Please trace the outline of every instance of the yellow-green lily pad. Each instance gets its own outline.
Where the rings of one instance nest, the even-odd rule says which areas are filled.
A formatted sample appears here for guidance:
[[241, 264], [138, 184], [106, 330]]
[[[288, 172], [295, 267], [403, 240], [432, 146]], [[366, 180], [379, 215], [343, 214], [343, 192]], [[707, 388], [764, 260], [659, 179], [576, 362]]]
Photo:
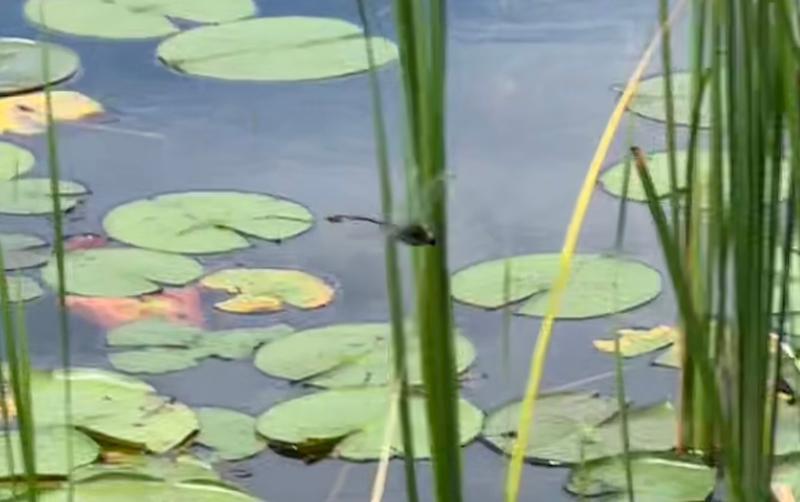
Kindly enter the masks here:
[[[655, 351], [671, 345], [679, 340], [679, 333], [675, 328], [663, 325], [650, 329], [624, 329], [618, 330], [620, 353], [621, 357], [630, 358], [635, 357]], [[594, 340], [593, 344], [596, 349], [602, 352], [613, 354], [615, 353], [615, 339], [604, 339], [602, 340]]]
[[71, 490], [67, 488], [43, 493], [39, 497], [40, 502], [68, 502], [72, 500], [83, 502], [142, 502], [146, 501], [173, 502], [260, 502], [258, 499], [220, 483], [204, 480], [176, 482], [167, 482], [149, 479], [133, 474], [100, 477], [74, 484]]
[[35, 163], [34, 155], [27, 149], [11, 143], [0, 141], [0, 182], [6, 182], [16, 178], [32, 169]]
[[[35, 428], [35, 444], [36, 475], [42, 477], [53, 477], [64, 478], [70, 473], [70, 469], [92, 463], [98, 456], [100, 451], [99, 446], [85, 434], [79, 431], [60, 426], [51, 426]], [[22, 451], [21, 434], [16, 430], [12, 430], [7, 433], [0, 434], [0, 447], [5, 452], [6, 442], [10, 441], [12, 455], [10, 459], [7, 454], [0, 455], [0, 480], [25, 476]], [[69, 456], [71, 451], [71, 461]]]
[[200, 432], [195, 442], [212, 449], [215, 455], [220, 459], [230, 461], [241, 460], [256, 455], [266, 448], [266, 442], [256, 432], [256, 419], [249, 415], [230, 409], [211, 407], [204, 407], [195, 409], [200, 422]]
[[[53, 195], [50, 178], [22, 178], [0, 183], [0, 213], [16, 215], [40, 215], [53, 213]], [[89, 193], [87, 188], [79, 183], [68, 181], [59, 181], [57, 187], [62, 211], [67, 211], [73, 208]]]

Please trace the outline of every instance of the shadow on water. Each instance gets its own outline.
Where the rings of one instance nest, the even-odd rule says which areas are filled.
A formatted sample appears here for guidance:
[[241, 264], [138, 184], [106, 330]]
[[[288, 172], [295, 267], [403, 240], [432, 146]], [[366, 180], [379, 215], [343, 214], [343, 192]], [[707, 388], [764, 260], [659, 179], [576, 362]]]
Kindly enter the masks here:
[[[285, 321], [299, 328], [329, 323], [387, 319], [381, 239], [371, 226], [330, 226], [320, 217], [332, 213], [377, 214], [379, 206], [367, 82], [363, 75], [321, 82], [259, 85], [187, 78], [163, 69], [153, 58], [156, 42], [106, 42], [56, 35], [52, 38], [79, 51], [85, 69], [69, 86], [101, 101], [112, 111], [113, 120], [90, 126], [72, 125], [59, 128], [64, 177], [85, 182], [94, 193], [67, 221], [69, 233], [101, 231], [100, 218], [117, 204], [163, 192], [197, 189], [235, 189], [279, 194], [306, 204], [319, 219], [314, 230], [281, 245], [263, 243], [237, 254], [203, 259], [209, 270], [236, 262], [254, 266], [298, 267], [336, 280], [339, 295], [330, 307], [309, 313], [288, 312], [261, 318], [243, 318], [207, 310], [209, 324], [216, 328]], [[584, 171], [615, 98], [609, 85], [626, 79], [654, 23], [656, 3], [615, 0], [459, 0], [451, 3], [450, 90], [449, 94], [452, 256], [453, 267], [503, 255], [558, 250]], [[271, 501], [366, 501], [376, 465], [324, 461], [311, 466], [269, 452], [238, 465], [239, 483]], [[479, 350], [475, 374], [487, 376], [469, 383], [464, 395], [486, 410], [521, 394], [539, 321], [520, 317], [513, 322], [509, 384], [505, 382], [500, 338], [501, 315], [457, 306], [457, 321]], [[195, 369], [148, 379], [162, 391], [189, 404], [230, 406], [255, 414], [304, 390], [264, 376], [247, 363], [207, 361]], [[667, 292], [651, 305], [615, 318], [558, 324], [544, 387], [552, 387], [611, 370], [611, 360], [594, 354], [590, 341], [620, 325], [647, 325], [671, 319]], [[477, 441], [465, 449], [466, 491], [471, 502], [501, 501], [505, 460]], [[49, 296], [28, 306], [35, 363], [57, 366], [54, 300]], [[602, 252], [612, 245], [617, 201], [598, 192], [584, 233], [583, 249]], [[300, 14], [342, 17], [356, 21], [355, 3], [350, 1], [259, 1], [262, 15]], [[644, 208], [635, 206], [630, 213], [627, 251], [641, 259], [657, 265], [661, 261]], [[102, 332], [82, 320], [74, 320], [74, 363], [107, 367]], [[522, 499], [569, 500], [560, 488], [566, 471], [529, 467]], [[653, 377], [629, 379], [629, 396], [641, 404], [662, 399], [674, 390], [669, 372], [649, 369]], [[36, 37], [22, 19], [20, 1], [0, 2], [0, 35]], [[46, 219], [3, 217], [2, 229], [24, 229], [48, 235]], [[394, 463], [385, 501], [404, 501], [401, 465]], [[641, 144], [658, 144], [658, 129], [641, 124], [637, 131]], [[382, 72], [389, 96], [397, 97], [396, 68]], [[382, 27], [392, 31], [388, 0], [377, 6]], [[20, 142], [42, 155], [44, 137], [20, 138]], [[612, 393], [613, 381], [603, 380], [586, 387]], [[431, 482], [426, 469], [420, 470], [424, 494]], [[397, 99], [390, 114], [397, 125]], [[614, 154], [620, 156], [626, 145], [618, 144]]]

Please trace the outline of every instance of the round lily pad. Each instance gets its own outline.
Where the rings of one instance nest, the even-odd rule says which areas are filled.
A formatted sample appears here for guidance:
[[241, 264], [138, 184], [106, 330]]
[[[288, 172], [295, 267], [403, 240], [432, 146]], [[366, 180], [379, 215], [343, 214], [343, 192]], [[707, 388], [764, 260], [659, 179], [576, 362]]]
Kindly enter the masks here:
[[[269, 81], [292, 81], [322, 79], [362, 72], [369, 69], [363, 32], [360, 27], [343, 20], [328, 18], [291, 16], [250, 19], [217, 26], [202, 27], [184, 32], [166, 40], [158, 48], [158, 57], [166, 65], [180, 72], [192, 75], [230, 80]], [[377, 67], [397, 58], [397, 48], [392, 42], [379, 36], [371, 39]]]
[[116, 39], [139, 39], [165, 36], [181, 30], [171, 19], [177, 19], [205, 23], [222, 23], [251, 16], [256, 13], [256, 7], [252, 0], [50, 0], [29, 0], [25, 6], [25, 14], [31, 22], [55, 31], [82, 36]]
[[0, 248], [2, 249], [4, 266], [5, 270], [14, 270], [35, 267], [44, 264], [49, 260], [50, 254], [47, 248], [47, 242], [43, 239], [35, 235], [16, 233], [0, 233]]
[[255, 418], [240, 412], [222, 408], [205, 407], [196, 409], [200, 424], [200, 432], [195, 441], [212, 449], [219, 458], [229, 461], [240, 460], [256, 455], [266, 448], [266, 442], [257, 435]]
[[122, 325], [109, 331], [107, 335], [107, 345], [117, 347], [143, 346], [150, 347], [180, 347], [187, 348], [195, 345], [198, 338], [204, 334], [204, 330], [197, 327], [169, 322], [161, 319], [146, 319]]
[[217, 483], [202, 480], [198, 481], [168, 482], [148, 479], [135, 474], [97, 477], [74, 485], [72, 491], [67, 488], [46, 492], [39, 495], [40, 502], [67, 502], [73, 500], [84, 502], [128, 502], [161, 501], [224, 502], [259, 502], [259, 500], [233, 488]]
[[[697, 501], [704, 500], [714, 487], [715, 474], [714, 470], [704, 465], [665, 458], [642, 456], [636, 456], [631, 459], [633, 489], [637, 499], [655, 502]], [[624, 461], [619, 457], [614, 457], [584, 464], [575, 468], [570, 475], [566, 488], [571, 493], [584, 496], [595, 496], [606, 495], [601, 500], [612, 502], [622, 502], [628, 500], [626, 489], [627, 485]]]
[[[43, 88], [47, 84], [55, 84], [70, 78], [79, 70], [80, 60], [77, 54], [72, 50], [57, 44], [36, 42], [31, 40], [12, 38], [0, 38], [0, 96], [33, 91]], [[46, 50], [47, 56], [47, 76], [43, 74], [43, 59]]]
[[311, 226], [313, 218], [306, 208], [294, 202], [263, 194], [219, 191], [200, 191], [162, 195], [125, 204], [114, 209], [105, 218], [103, 224], [109, 235], [118, 240], [140, 247], [178, 253], [216, 253], [249, 247], [248, 237], [276, 241], [288, 239], [305, 231]]
[[[49, 178], [24, 178], [0, 183], [0, 213], [19, 215], [39, 215], [52, 213], [53, 209], [52, 194]], [[58, 181], [58, 194], [61, 201], [61, 211], [67, 211], [75, 207], [88, 192], [85, 186], [71, 181]]]
[[[385, 323], [368, 323], [364, 324], [342, 324], [300, 331], [262, 347], [256, 354], [255, 364], [258, 369], [269, 375], [327, 388], [345, 387], [361, 385], [384, 385], [390, 382], [392, 377], [391, 332], [390, 325]], [[407, 350], [408, 380], [411, 385], [422, 385], [422, 372], [418, 337], [410, 332], [407, 338]], [[465, 372], [475, 359], [475, 351], [470, 341], [460, 335], [456, 339], [457, 372]]]
[[[664, 348], [678, 341], [680, 335], [677, 329], [667, 326], [661, 326], [650, 329], [623, 329], [618, 331], [620, 355], [625, 358], [630, 358], [653, 352]], [[605, 339], [603, 340], [594, 340], [593, 344], [596, 349], [602, 352], [613, 354], [615, 353], [615, 339]]]
[[15, 275], [7, 275], [6, 278], [9, 297], [12, 302], [24, 302], [33, 300], [41, 297], [44, 293], [42, 289], [37, 282], [27, 276]]
[[0, 182], [4, 182], [9, 181], [31, 170], [35, 164], [35, 159], [32, 153], [26, 149], [11, 143], [0, 141]]
[[117, 352], [109, 354], [110, 362], [116, 369], [130, 373], [143, 373], [158, 374], [182, 370], [197, 366], [198, 362], [194, 351], [185, 349], [161, 348], [150, 348], [142, 350]]
[[[573, 260], [571, 279], [565, 292], [558, 318], [577, 319], [606, 315], [631, 309], [650, 301], [658, 295], [661, 289], [661, 276], [657, 271], [640, 262], [598, 255], [576, 255]], [[478, 307], [493, 309], [526, 300], [516, 312], [521, 315], [544, 316], [548, 305], [548, 291], [559, 272], [560, 258], [559, 254], [533, 254], [500, 259], [480, 263], [456, 272], [452, 279], [453, 296], [458, 301]], [[505, 288], [506, 262], [509, 262], [510, 278], [508, 296]]]
[[[0, 98], [0, 134], [7, 133], [26, 135], [38, 134], [47, 130], [48, 118], [47, 100], [44, 92], [36, 92]], [[52, 118], [53, 122], [65, 122], [76, 121], [101, 114], [104, 110], [101, 104], [82, 94], [74, 91], [51, 91], [50, 96]]]
[[285, 303], [299, 309], [314, 309], [328, 305], [333, 299], [334, 289], [324, 281], [310, 274], [301, 271], [280, 269], [228, 269], [217, 272], [202, 279], [201, 284], [207, 288], [223, 290], [236, 296], [232, 298], [215, 304], [215, 308], [232, 313], [249, 313], [272, 312], [283, 310]]
[[[382, 451], [390, 404], [390, 390], [386, 387], [362, 387], [328, 390], [308, 395], [278, 404], [260, 416], [257, 423], [257, 430], [266, 437], [271, 446], [282, 451], [290, 451], [299, 456], [318, 456], [324, 452], [336, 457], [354, 460], [370, 460], [379, 458]], [[429, 436], [424, 398], [413, 394], [409, 399], [410, 415], [414, 436], [414, 458], [422, 459], [430, 456]], [[462, 446], [478, 436], [483, 420], [483, 413], [462, 398], [459, 402], [460, 438]], [[403, 450], [398, 423], [394, 419], [396, 431], [391, 444], [392, 453], [402, 456]]]
[[[66, 477], [70, 471], [70, 467], [77, 467], [91, 463], [98, 457], [100, 449], [96, 443], [82, 432], [64, 427], [58, 426], [39, 428], [35, 430], [35, 445], [36, 475], [43, 477]], [[25, 476], [22, 451], [21, 436], [18, 431], [13, 430], [6, 434], [0, 434], [0, 444], [5, 451], [6, 441], [10, 441], [13, 458], [9, 458], [7, 454], [0, 455], [0, 479], [6, 480], [12, 477]], [[71, 463], [68, 454], [71, 445]]]
[[[162, 285], [171, 286], [179, 286], [190, 282], [202, 275], [202, 266], [196, 261], [187, 257], [154, 251], [128, 248], [98, 248], [67, 253], [64, 259], [67, 293], [85, 296], [103, 296], [120, 297], [133, 296], [160, 291]], [[53, 287], [57, 286], [57, 271], [55, 262], [51, 261], [42, 271], [42, 279]]]
[[[636, 95], [628, 106], [629, 110], [645, 118], [662, 122], [666, 122], [666, 102], [664, 90], [664, 78], [661, 74], [641, 80]], [[687, 126], [691, 124], [692, 114], [692, 75], [688, 72], [671, 72], [673, 103], [673, 117], [676, 124]], [[711, 118], [711, 111], [708, 98], [710, 91], [707, 89], [704, 95], [704, 99], [700, 114], [700, 127], [709, 127]], [[723, 104], [726, 98], [722, 97]]]

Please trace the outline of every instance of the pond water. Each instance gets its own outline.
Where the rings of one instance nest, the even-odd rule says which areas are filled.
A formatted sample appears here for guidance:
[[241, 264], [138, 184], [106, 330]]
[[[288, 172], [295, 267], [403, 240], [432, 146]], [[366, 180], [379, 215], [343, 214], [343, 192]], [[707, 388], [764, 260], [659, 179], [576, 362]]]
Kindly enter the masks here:
[[[280, 245], [261, 242], [249, 249], [202, 260], [209, 269], [232, 265], [300, 268], [336, 283], [338, 296], [329, 307], [308, 312], [291, 311], [263, 316], [238, 316], [213, 310], [208, 295], [205, 312], [208, 327], [218, 328], [286, 322], [300, 328], [338, 322], [380, 321], [388, 318], [383, 276], [382, 238], [370, 225], [328, 225], [322, 217], [334, 213], [377, 214], [379, 207], [368, 85], [365, 74], [316, 82], [268, 84], [237, 83], [191, 78], [167, 70], [153, 58], [158, 41], [121, 42], [53, 35], [51, 39], [79, 52], [83, 71], [65, 86], [101, 101], [109, 112], [107, 119], [59, 127], [63, 177], [84, 182], [93, 194], [67, 218], [68, 233], [101, 232], [101, 217], [117, 204], [165, 192], [205, 189], [248, 190], [280, 195], [305, 204], [318, 219], [312, 231]], [[451, 260], [453, 269], [494, 257], [559, 250], [576, 195], [597, 140], [617, 97], [610, 87], [626, 78], [651, 34], [657, 3], [610, 0], [459, 0], [450, 4], [449, 137]], [[269, 451], [236, 465], [253, 476], [234, 480], [254, 494], [271, 501], [367, 501], [376, 464], [325, 460], [310, 466]], [[501, 314], [456, 305], [456, 320], [479, 354], [464, 396], [488, 411], [522, 394], [539, 321], [530, 317], [513, 319], [510, 360], [504, 363], [500, 340]], [[191, 405], [218, 405], [258, 414], [275, 403], [304, 393], [303, 389], [263, 375], [248, 362], [206, 361], [197, 368], [147, 379], [162, 392]], [[588, 321], [558, 322], [545, 378], [544, 388], [552, 388], [612, 370], [612, 360], [595, 352], [590, 341], [620, 326], [649, 326], [672, 319], [671, 295], [666, 290], [654, 303], [625, 314]], [[465, 491], [470, 502], [500, 501], [506, 460], [478, 440], [464, 449]], [[54, 299], [51, 294], [27, 305], [34, 363], [45, 368], [59, 366]], [[675, 393], [674, 372], [649, 367], [647, 359], [630, 362], [627, 383], [630, 398], [641, 405], [661, 400]], [[357, 21], [354, 0], [259, 0], [260, 15], [320, 15]], [[612, 247], [618, 200], [598, 191], [583, 234], [581, 250], [602, 252]], [[633, 206], [629, 218], [625, 252], [660, 268], [662, 262], [644, 206]], [[102, 329], [73, 317], [73, 364], [109, 367]], [[572, 500], [561, 489], [567, 470], [527, 466], [522, 500]], [[36, 39], [37, 32], [23, 20], [20, 0], [0, 2], [0, 35]], [[0, 226], [49, 236], [47, 218], [3, 216]], [[634, 133], [638, 143], [653, 148], [661, 144], [661, 128], [638, 120]], [[404, 501], [401, 461], [393, 461], [385, 501]], [[392, 119], [397, 125], [397, 67], [382, 71]], [[391, 37], [391, 14], [388, 0], [373, 3], [384, 32]], [[12, 138], [44, 158], [44, 136]], [[613, 393], [613, 380], [606, 378], [581, 387]], [[431, 481], [426, 463], [420, 463], [422, 491], [428, 494]], [[619, 140], [610, 157], [619, 158], [626, 146]], [[395, 146], [400, 145], [399, 127], [392, 127]], [[46, 175], [43, 161], [35, 172]]]

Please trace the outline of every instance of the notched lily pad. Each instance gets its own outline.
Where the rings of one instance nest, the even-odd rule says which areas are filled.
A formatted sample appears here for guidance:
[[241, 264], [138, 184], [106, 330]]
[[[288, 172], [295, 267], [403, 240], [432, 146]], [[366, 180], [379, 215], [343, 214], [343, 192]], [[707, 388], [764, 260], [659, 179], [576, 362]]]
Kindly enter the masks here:
[[307, 230], [312, 225], [313, 217], [306, 208], [294, 202], [263, 194], [222, 191], [199, 191], [162, 195], [121, 205], [114, 209], [104, 217], [103, 225], [111, 237], [135, 246], [170, 252], [199, 254], [224, 252], [250, 247], [249, 238], [280, 241], [293, 237]]
[[[635, 357], [658, 350], [673, 344], [679, 339], [679, 332], [673, 327], [663, 325], [650, 329], [623, 329], [618, 331], [620, 351], [621, 356], [627, 358]], [[596, 349], [602, 352], [613, 354], [615, 353], [615, 339], [605, 340], [594, 340], [593, 344]]]
[[[360, 27], [340, 19], [313, 17], [290, 16], [251, 19], [218, 26], [202, 27], [184, 32], [162, 42], [157, 51], [159, 59], [166, 65], [180, 72], [192, 75], [230, 80], [267, 81], [293, 81], [323, 79], [367, 71], [369, 67], [366, 55], [364, 34]], [[373, 37], [371, 41], [377, 66], [383, 65], [397, 58], [397, 49], [394, 43], [381, 37]]]
[[[19, 215], [40, 215], [53, 213], [53, 193], [51, 189], [50, 180], [46, 178], [23, 178], [0, 183], [0, 213]], [[61, 202], [61, 211], [68, 211], [76, 206], [89, 192], [87, 188], [79, 183], [71, 181], [58, 181], [58, 196]]]
[[256, 419], [243, 413], [223, 408], [205, 407], [196, 409], [200, 424], [200, 432], [195, 442], [212, 449], [220, 459], [230, 461], [241, 460], [256, 455], [266, 448], [266, 442], [256, 434]]
[[276, 269], [226, 269], [210, 275], [202, 279], [201, 284], [207, 288], [221, 290], [236, 295], [230, 299], [214, 304], [217, 309], [233, 313], [251, 313], [274, 312], [283, 310], [285, 304], [302, 309], [314, 309], [326, 306], [333, 300], [334, 289], [324, 281], [308, 273], [296, 270]]
[[[657, 271], [640, 262], [597, 255], [576, 255], [573, 260], [572, 275], [564, 295], [559, 318], [578, 319], [606, 315], [634, 308], [650, 301], [658, 295], [661, 289], [661, 276]], [[547, 293], [558, 273], [560, 262], [559, 254], [533, 254], [489, 261], [468, 267], [455, 273], [452, 278], [453, 297], [460, 302], [489, 309], [494, 309], [526, 300], [516, 312], [522, 315], [545, 316], [549, 297]], [[510, 280], [508, 296], [504, 287], [506, 262], [509, 262]]]
[[[47, 84], [56, 84], [70, 78], [79, 70], [80, 60], [77, 54], [72, 50], [57, 44], [36, 42], [32, 40], [13, 38], [0, 38], [0, 96], [34, 91], [42, 88]], [[47, 55], [47, 75], [43, 74], [43, 59], [45, 51]]]
[[[291, 449], [295, 456], [308, 458], [329, 452], [331, 456], [353, 460], [373, 460], [380, 457], [389, 413], [392, 408], [389, 389], [385, 387], [363, 387], [357, 388], [327, 390], [280, 403], [258, 417], [257, 430], [266, 437], [271, 446], [278, 448], [285, 454]], [[430, 457], [430, 442], [424, 398], [413, 394], [409, 399], [411, 424], [414, 432], [414, 453], [417, 460]], [[460, 424], [459, 435], [461, 444], [467, 444], [479, 434], [483, 420], [482, 412], [461, 398], [458, 403]], [[400, 456], [404, 453], [398, 425], [390, 445], [392, 455]]]
[[[364, 324], [342, 324], [300, 331], [262, 347], [256, 354], [255, 366], [266, 374], [294, 381], [301, 381], [318, 387], [331, 388], [367, 385], [386, 385], [392, 379], [391, 326], [385, 323], [368, 323]], [[412, 385], [422, 385], [419, 341], [415, 333], [409, 329], [407, 340], [408, 381]], [[456, 368], [459, 373], [465, 372], [475, 359], [475, 351], [469, 340], [459, 334], [456, 339]]]
[[74, 35], [116, 39], [141, 39], [165, 36], [180, 31], [179, 26], [172, 22], [172, 19], [205, 23], [222, 23], [251, 16], [256, 13], [256, 7], [252, 0], [50, 0], [29, 0], [25, 6], [25, 13], [28, 20], [45, 28]]
[[[154, 251], [130, 248], [99, 248], [67, 253], [64, 259], [67, 293], [85, 296], [118, 297], [134, 296], [161, 291], [162, 286], [177, 286], [189, 283], [202, 275], [202, 266], [196, 261], [187, 257]], [[42, 278], [53, 287], [57, 284], [56, 264], [51, 261], [42, 271]]]
[[[0, 98], [0, 134], [10, 133], [24, 135], [38, 134], [46, 131], [48, 119], [45, 94], [41, 92], [22, 94], [22, 95]], [[52, 108], [52, 118], [54, 122], [72, 122], [102, 114], [104, 110], [101, 104], [82, 94], [72, 91], [54, 91], [50, 92]]]
[[11, 143], [0, 141], [0, 182], [5, 182], [14, 179], [31, 170], [35, 163], [35, 157], [30, 151], [17, 145]]
[[[628, 106], [629, 110], [646, 118], [666, 123], [666, 102], [664, 88], [664, 78], [661, 74], [641, 80], [636, 95]], [[687, 126], [691, 124], [693, 106], [692, 99], [692, 73], [680, 71], [671, 73], [674, 123]], [[700, 113], [700, 127], [706, 127], [710, 126], [711, 114], [708, 97], [709, 93], [706, 91]], [[725, 97], [721, 101], [726, 102]]]

